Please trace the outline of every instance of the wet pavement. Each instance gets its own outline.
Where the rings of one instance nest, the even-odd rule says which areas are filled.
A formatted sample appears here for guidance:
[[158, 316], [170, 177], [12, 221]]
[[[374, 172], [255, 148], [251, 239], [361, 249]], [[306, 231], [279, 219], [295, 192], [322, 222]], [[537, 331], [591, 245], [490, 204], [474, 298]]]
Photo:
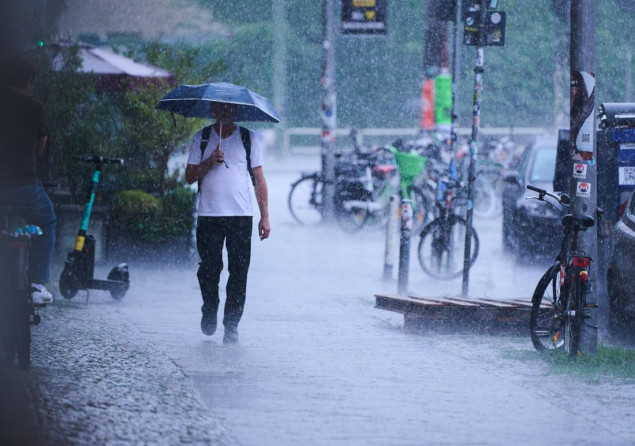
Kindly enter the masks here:
[[[383, 281], [384, 231], [370, 229], [351, 236], [334, 227], [307, 228], [295, 225], [285, 205], [289, 187], [300, 171], [318, 167], [318, 159], [270, 160], [265, 171], [270, 189], [271, 239], [261, 242], [254, 238], [246, 308], [240, 327], [240, 344], [227, 346], [222, 344], [222, 325], [212, 338], [200, 334], [200, 304], [195, 261], [180, 265], [150, 267], [131, 264], [131, 289], [121, 302], [114, 302], [107, 293], [92, 292], [88, 301], [81, 295], [68, 302], [59, 302], [47, 309], [41, 326], [35, 329], [34, 369], [30, 372], [40, 426], [60, 444], [118, 444], [371, 445], [470, 444], [635, 444], [635, 380], [608, 376], [587, 377], [553, 373], [548, 363], [534, 352], [528, 336], [500, 336], [410, 333], [403, 329], [403, 316], [373, 308], [375, 292], [396, 293], [396, 281]], [[470, 294], [475, 297], [504, 298], [528, 298], [547, 264], [520, 265], [500, 248], [500, 219], [476, 221], [482, 249], [471, 275]], [[461, 279], [440, 283], [425, 276], [416, 264], [414, 244], [409, 289], [413, 294], [433, 296], [460, 295]], [[223, 296], [226, 273], [221, 278]]]

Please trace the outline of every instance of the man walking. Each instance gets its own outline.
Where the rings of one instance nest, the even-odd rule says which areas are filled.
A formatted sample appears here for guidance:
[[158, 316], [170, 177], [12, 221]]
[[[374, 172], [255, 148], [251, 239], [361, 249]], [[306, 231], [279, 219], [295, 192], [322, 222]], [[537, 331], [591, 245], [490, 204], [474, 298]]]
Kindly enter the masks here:
[[225, 329], [223, 343], [234, 343], [238, 341], [237, 327], [243, 312], [246, 296], [247, 277], [250, 261], [253, 212], [251, 191], [249, 186], [250, 178], [253, 183], [260, 214], [258, 229], [260, 240], [268, 238], [270, 233], [267, 186], [262, 167], [263, 159], [260, 140], [252, 132], [237, 126], [234, 122], [237, 112], [237, 105], [228, 103], [211, 102], [211, 110], [216, 119], [213, 126], [201, 130], [193, 137], [184, 178], [189, 184], [199, 181], [197, 236], [197, 247], [201, 260], [197, 274], [203, 299], [201, 329], [204, 334], [210, 336], [214, 334], [217, 324], [217, 313], [219, 305], [219, 280], [223, 268], [222, 253], [224, 244], [227, 248], [229, 278], [227, 283], [223, 323]]

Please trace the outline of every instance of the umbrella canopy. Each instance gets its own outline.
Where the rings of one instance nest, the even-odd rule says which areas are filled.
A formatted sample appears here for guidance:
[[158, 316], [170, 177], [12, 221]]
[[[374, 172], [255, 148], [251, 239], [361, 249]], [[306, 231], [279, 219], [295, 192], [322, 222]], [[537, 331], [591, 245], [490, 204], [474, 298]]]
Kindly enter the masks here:
[[156, 109], [169, 111], [180, 114], [186, 117], [214, 118], [210, 104], [212, 102], [219, 102], [235, 104], [238, 106], [236, 121], [280, 122], [280, 118], [268, 99], [244, 87], [224, 82], [195, 85], [182, 85], [165, 95], [157, 105]]

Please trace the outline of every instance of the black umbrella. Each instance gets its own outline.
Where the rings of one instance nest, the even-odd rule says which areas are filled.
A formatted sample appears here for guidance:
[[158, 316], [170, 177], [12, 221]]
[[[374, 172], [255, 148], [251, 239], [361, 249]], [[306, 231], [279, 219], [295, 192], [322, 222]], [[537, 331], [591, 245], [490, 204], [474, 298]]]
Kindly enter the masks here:
[[156, 109], [169, 111], [180, 114], [186, 117], [214, 118], [210, 105], [211, 102], [218, 102], [236, 104], [238, 109], [235, 121], [281, 122], [279, 116], [268, 99], [244, 87], [224, 82], [196, 85], [181, 85], [164, 96], [157, 105]]

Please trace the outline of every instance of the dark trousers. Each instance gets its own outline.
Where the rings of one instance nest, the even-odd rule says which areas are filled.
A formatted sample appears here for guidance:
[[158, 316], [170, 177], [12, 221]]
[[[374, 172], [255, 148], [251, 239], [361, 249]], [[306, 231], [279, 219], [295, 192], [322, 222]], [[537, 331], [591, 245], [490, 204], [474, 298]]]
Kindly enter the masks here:
[[228, 268], [229, 276], [226, 288], [226, 298], [223, 323], [225, 327], [236, 327], [241, 319], [246, 298], [246, 287], [251, 251], [252, 217], [198, 217], [196, 236], [197, 240], [197, 247], [201, 260], [197, 274], [203, 299], [203, 311], [211, 311], [216, 314], [219, 304], [219, 287], [220, 275], [223, 268], [222, 251], [225, 244], [227, 248]]

